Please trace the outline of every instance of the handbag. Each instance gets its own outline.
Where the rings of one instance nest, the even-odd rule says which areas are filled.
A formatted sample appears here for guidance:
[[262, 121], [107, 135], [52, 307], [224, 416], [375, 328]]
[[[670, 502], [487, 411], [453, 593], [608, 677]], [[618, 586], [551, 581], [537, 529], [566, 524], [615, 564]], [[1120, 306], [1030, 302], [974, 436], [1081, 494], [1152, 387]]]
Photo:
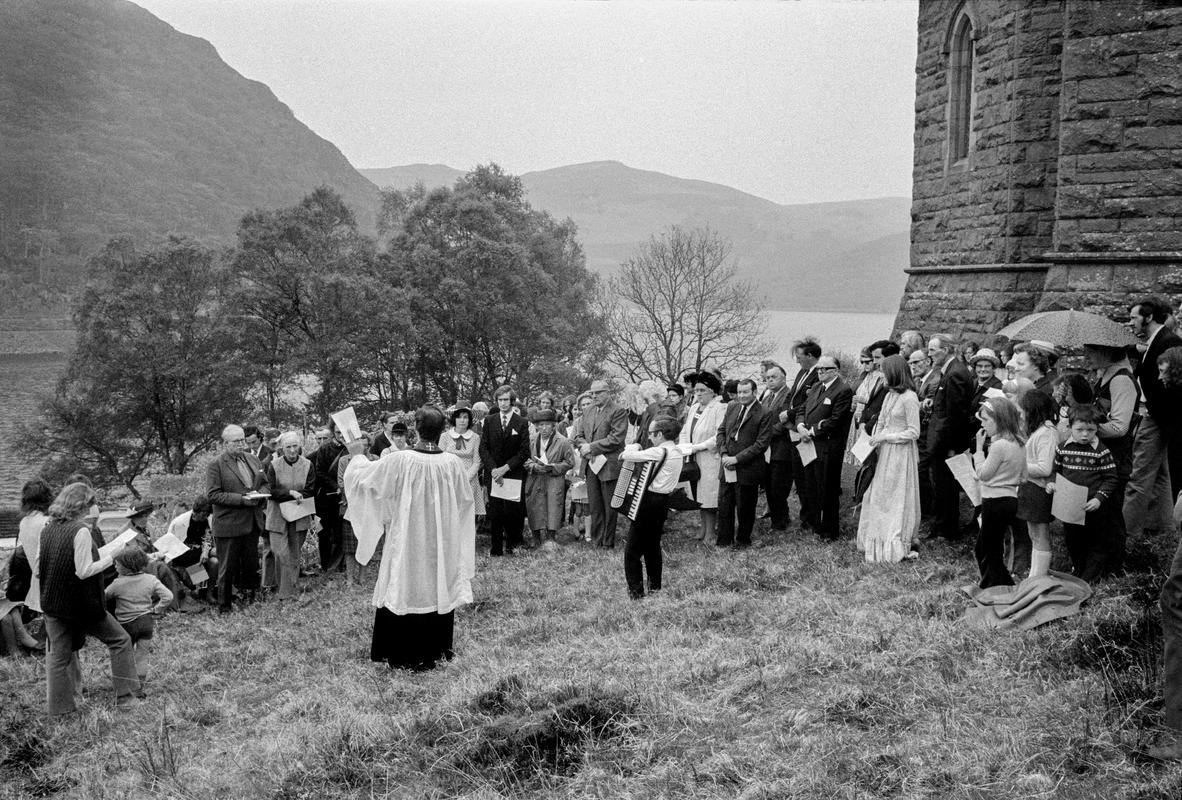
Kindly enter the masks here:
[[701, 476], [701, 471], [695, 460], [691, 457], [683, 462], [679, 478], [679, 483], [688, 482], [692, 484], [697, 482]]
[[862, 502], [864, 496], [871, 484], [875, 473], [878, 457], [878, 450], [876, 449], [869, 454], [856, 473], [854, 481], [854, 502]]
[[15, 550], [9, 563], [9, 575], [5, 591], [5, 596], [9, 601], [21, 602], [25, 600], [31, 585], [31, 567], [23, 548], [19, 545]]

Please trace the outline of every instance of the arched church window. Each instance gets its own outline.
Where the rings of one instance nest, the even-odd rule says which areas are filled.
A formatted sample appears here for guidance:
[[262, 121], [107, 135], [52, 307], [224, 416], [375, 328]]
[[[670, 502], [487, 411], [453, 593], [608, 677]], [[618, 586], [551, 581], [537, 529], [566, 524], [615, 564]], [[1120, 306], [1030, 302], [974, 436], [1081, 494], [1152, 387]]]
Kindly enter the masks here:
[[950, 165], [967, 159], [971, 151], [972, 139], [972, 124], [974, 101], [975, 34], [972, 20], [963, 8], [954, 20], [949, 48], [948, 71], [949, 100], [948, 115], [948, 152]]

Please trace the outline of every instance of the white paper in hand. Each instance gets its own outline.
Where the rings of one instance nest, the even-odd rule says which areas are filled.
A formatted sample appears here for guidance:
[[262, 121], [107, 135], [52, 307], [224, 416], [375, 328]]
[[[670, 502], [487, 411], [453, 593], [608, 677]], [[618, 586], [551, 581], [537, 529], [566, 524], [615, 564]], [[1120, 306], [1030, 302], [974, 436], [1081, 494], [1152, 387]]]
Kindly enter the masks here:
[[732, 467], [724, 467], [723, 472], [724, 479], [726, 483], [737, 483], [737, 470]]
[[331, 416], [346, 443], [355, 441], [361, 438], [361, 432], [354, 408], [350, 406], [343, 409], [332, 413]]
[[1088, 491], [1087, 487], [1076, 484], [1060, 476], [1055, 482], [1055, 492], [1052, 499], [1052, 515], [1063, 522], [1069, 524], [1081, 525], [1085, 524], [1086, 514], [1084, 507], [1088, 500]]
[[949, 469], [969, 498], [973, 506], [980, 506], [982, 500], [980, 483], [968, 453], [960, 453], [946, 460]]
[[866, 434], [864, 429], [859, 431], [857, 439], [849, 451], [859, 463], [864, 463], [874, 449], [870, 443], [870, 435]]
[[136, 537], [137, 533], [134, 529], [129, 528], [121, 533], [114, 539], [98, 549], [100, 559], [112, 556], [121, 550]]
[[188, 552], [187, 546], [177, 537], [171, 533], [165, 533], [153, 543], [154, 548], [163, 555], [166, 561], [170, 562], [174, 559]]
[[814, 442], [811, 439], [806, 441], [802, 439], [796, 446], [801, 458], [802, 465], [806, 466], [816, 460], [817, 456], [816, 450]]
[[209, 580], [209, 575], [201, 564], [188, 567], [186, 571], [190, 579], [195, 586]]
[[598, 474], [607, 463], [607, 457], [602, 454], [590, 457], [589, 465], [593, 473]]
[[494, 479], [491, 484], [490, 497], [515, 502], [520, 502], [521, 496], [522, 481], [519, 479], [511, 479], [505, 478], [499, 483]]
[[984, 397], [989, 399], [1004, 398], [1005, 396], [1004, 392], [1000, 389], [991, 387], [985, 390]]

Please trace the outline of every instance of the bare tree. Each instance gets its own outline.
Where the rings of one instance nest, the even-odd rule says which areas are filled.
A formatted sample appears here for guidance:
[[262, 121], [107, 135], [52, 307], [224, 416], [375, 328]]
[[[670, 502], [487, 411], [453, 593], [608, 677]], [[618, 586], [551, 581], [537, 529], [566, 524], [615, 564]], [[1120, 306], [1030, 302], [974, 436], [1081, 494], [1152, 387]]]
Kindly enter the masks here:
[[773, 349], [765, 334], [767, 324], [763, 306], [751, 283], [737, 279], [735, 263], [731, 259], [731, 244], [712, 230], [674, 226], [645, 243], [634, 256], [622, 264], [618, 275], [608, 282], [604, 309], [608, 323], [607, 360], [633, 381], [650, 378], [672, 383], [686, 370], [712, 367], [723, 370], [764, 357]]

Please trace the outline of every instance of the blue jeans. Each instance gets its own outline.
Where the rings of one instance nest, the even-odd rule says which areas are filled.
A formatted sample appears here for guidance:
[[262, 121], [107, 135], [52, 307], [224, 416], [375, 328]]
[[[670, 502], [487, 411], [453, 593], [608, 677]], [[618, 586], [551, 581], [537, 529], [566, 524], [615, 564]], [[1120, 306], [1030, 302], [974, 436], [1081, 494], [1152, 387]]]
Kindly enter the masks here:
[[116, 698], [131, 697], [138, 686], [138, 679], [131, 638], [109, 612], [101, 620], [85, 623], [45, 615], [45, 627], [48, 639], [46, 661], [48, 710], [50, 715], [66, 714], [76, 710], [76, 699], [81, 687], [76, 685], [80, 675], [73, 649], [74, 634], [79, 633], [99, 639], [109, 649], [112, 679]]

